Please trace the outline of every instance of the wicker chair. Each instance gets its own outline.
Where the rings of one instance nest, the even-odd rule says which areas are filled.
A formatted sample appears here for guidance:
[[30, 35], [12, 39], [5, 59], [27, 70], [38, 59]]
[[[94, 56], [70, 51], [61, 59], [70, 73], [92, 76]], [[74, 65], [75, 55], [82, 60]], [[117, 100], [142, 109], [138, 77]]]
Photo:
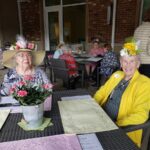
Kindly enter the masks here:
[[122, 128], [125, 132], [129, 132], [134, 131], [140, 129], [144, 130], [143, 131], [142, 141], [141, 146], [141, 150], [149, 150], [149, 148], [150, 148], [148, 144], [149, 144], [150, 130], [150, 118], [149, 120], [142, 124], [137, 125], [133, 125], [125, 127], [122, 127]]

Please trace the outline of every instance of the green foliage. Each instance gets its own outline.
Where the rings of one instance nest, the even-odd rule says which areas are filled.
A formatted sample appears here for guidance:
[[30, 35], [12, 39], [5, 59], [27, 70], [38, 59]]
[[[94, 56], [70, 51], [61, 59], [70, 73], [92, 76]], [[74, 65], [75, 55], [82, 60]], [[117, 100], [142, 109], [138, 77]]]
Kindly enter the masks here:
[[10, 92], [14, 99], [15, 98], [18, 102], [19, 100], [20, 105], [25, 105], [23, 106], [31, 105], [29, 106], [36, 105], [40, 104], [44, 102], [46, 98], [52, 94], [52, 84], [41, 84], [43, 83], [39, 84], [35, 83], [34, 84], [29, 80], [25, 80], [21, 81], [14, 85], [15, 86], [11, 88]]

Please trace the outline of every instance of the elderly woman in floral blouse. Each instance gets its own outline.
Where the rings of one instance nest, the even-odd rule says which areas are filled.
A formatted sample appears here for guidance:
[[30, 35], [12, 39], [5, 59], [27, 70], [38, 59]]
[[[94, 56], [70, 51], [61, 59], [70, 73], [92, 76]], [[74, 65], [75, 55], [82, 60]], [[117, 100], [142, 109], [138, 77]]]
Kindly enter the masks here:
[[45, 54], [45, 52], [43, 51], [35, 51], [28, 48], [28, 44], [26, 40], [22, 37], [18, 37], [18, 42], [17, 40], [16, 46], [11, 47], [11, 50], [8, 50], [3, 53], [3, 65], [9, 68], [10, 68], [7, 73], [4, 77], [4, 82], [3, 80], [2, 86], [0, 90], [0, 94], [4, 96], [8, 95], [10, 94], [10, 90], [16, 83], [20, 81], [26, 76], [32, 76], [32, 82], [35, 83], [43, 84], [50, 83], [50, 82], [47, 76], [40, 68], [36, 67], [38, 65], [43, 61]]
[[101, 80], [100, 82], [102, 83], [100, 83], [102, 86], [111, 75], [114, 71], [120, 68], [119, 58], [118, 60], [116, 53], [112, 51], [112, 49], [111, 45], [106, 43], [105, 45], [104, 43], [104, 50], [105, 54], [104, 54], [103, 58], [100, 63], [100, 68]]
[[[120, 61], [122, 69], [122, 71], [118, 71], [113, 74], [112, 75], [109, 79], [96, 93], [94, 97], [96, 101], [100, 104], [110, 117], [115, 121], [117, 125], [122, 127], [130, 125], [136, 125], [144, 123], [149, 117], [150, 103], [150, 79], [147, 77], [139, 73], [138, 69], [140, 64], [139, 55], [138, 55], [140, 51], [138, 48], [138, 46], [137, 42], [133, 41], [131, 41], [133, 42], [125, 43], [123, 48], [120, 52]], [[141, 144], [142, 130], [136, 130], [138, 131], [130, 132], [129, 131], [128, 136], [140, 147]]]

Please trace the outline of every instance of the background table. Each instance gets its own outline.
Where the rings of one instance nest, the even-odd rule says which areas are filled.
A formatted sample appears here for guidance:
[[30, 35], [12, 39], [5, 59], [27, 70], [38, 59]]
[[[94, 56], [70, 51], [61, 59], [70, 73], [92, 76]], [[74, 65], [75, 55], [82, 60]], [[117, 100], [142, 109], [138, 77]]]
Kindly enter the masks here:
[[[61, 100], [61, 97], [68, 96], [85, 95], [89, 93], [86, 90], [82, 89], [79, 90], [71, 90], [54, 92], [52, 96], [53, 103], [52, 104], [52, 110], [49, 112], [45, 112], [45, 116], [47, 117], [51, 117], [54, 125], [46, 128], [44, 131], [25, 131], [18, 126], [17, 123], [21, 120], [22, 116], [23, 115], [19, 113], [15, 114], [10, 114], [0, 133], [0, 142], [8, 141], [12, 141], [16, 140], [33, 138], [38, 137], [48, 136], [53, 135], [62, 134], [64, 133], [61, 121], [59, 110], [57, 102], [59, 100]], [[108, 131], [96, 133], [97, 136], [104, 149], [105, 150], [138, 150], [138, 149], [134, 143], [129, 139], [121, 129], [116, 130]]]

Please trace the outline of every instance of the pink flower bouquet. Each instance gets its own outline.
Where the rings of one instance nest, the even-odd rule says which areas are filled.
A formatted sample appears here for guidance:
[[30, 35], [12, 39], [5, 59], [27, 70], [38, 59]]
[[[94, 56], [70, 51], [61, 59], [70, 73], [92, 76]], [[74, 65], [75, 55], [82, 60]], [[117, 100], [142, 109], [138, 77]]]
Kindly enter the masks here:
[[17, 83], [10, 89], [10, 93], [13, 97], [14, 98], [18, 101], [19, 101], [20, 105], [24, 105], [25, 106], [29, 105], [30, 106], [37, 105], [43, 103], [46, 99], [48, 97], [52, 94], [52, 89], [53, 85], [51, 84], [41, 84], [33, 83], [32, 81], [33, 77], [29, 76], [25, 76], [23, 80]]

